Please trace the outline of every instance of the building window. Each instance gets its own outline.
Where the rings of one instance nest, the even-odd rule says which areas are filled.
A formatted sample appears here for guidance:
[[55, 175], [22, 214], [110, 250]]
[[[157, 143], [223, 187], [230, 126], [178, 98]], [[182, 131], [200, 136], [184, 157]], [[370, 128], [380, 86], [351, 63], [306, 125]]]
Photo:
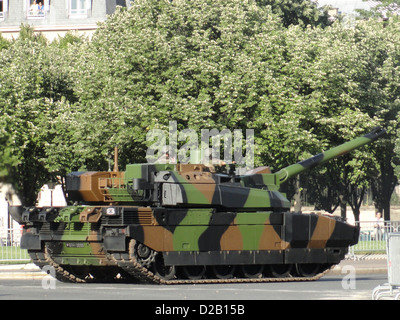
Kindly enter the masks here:
[[27, 17], [30, 19], [41, 19], [46, 17], [46, 14], [49, 8], [49, 0], [28, 0], [28, 4]]
[[69, 0], [70, 6], [70, 17], [88, 17], [90, 13], [91, 9], [91, 0]]
[[0, 20], [3, 20], [5, 18], [5, 14], [7, 11], [7, 0], [0, 0]]

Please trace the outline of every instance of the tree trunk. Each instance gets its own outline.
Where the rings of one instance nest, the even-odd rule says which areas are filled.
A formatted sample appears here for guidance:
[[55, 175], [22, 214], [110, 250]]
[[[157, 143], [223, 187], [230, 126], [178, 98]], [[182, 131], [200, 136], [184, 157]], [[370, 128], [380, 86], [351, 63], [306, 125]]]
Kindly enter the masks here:
[[344, 219], [346, 219], [347, 215], [347, 203], [344, 196], [342, 195], [340, 195], [339, 198], [340, 203], [340, 207], [341, 217]]
[[386, 222], [390, 220], [390, 202], [392, 194], [398, 181], [396, 176], [395, 176], [393, 167], [391, 164], [391, 158], [387, 157], [388, 159], [384, 158], [379, 162], [380, 166], [380, 175], [374, 180], [372, 184], [373, 198], [375, 203], [375, 207], [377, 211], [383, 212], [383, 218]]
[[356, 222], [360, 221], [360, 209], [365, 193], [366, 188], [365, 186], [360, 189], [356, 186], [354, 185], [350, 185], [350, 199], [349, 203], [352, 209], [355, 221]]
[[356, 223], [357, 225], [360, 220], [360, 208], [354, 208], [353, 211], [354, 219]]

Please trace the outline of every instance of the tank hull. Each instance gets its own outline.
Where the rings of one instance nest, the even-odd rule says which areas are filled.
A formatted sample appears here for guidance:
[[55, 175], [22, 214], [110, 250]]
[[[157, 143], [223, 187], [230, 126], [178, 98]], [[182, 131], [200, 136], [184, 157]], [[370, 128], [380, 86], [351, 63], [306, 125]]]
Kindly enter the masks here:
[[[229, 212], [206, 208], [176, 208], [125, 206], [74, 206], [60, 209], [48, 208], [56, 218], [42, 221], [31, 212], [25, 212], [32, 224], [26, 228], [20, 244], [32, 254], [41, 253], [45, 258], [38, 261], [38, 265], [50, 264], [82, 281], [91, 280], [103, 281], [108, 271], [107, 279], [127, 279], [154, 282], [155, 278], [161, 283], [171, 283], [178, 281], [203, 281], [207, 279], [221, 279], [223, 275], [233, 281], [254, 278], [255, 272], [258, 279], [285, 278], [290, 274], [293, 280], [298, 276], [305, 277], [311, 275], [300, 268], [312, 269], [314, 277], [343, 259], [350, 245], [357, 243], [359, 229], [333, 218], [321, 215], [266, 211], [252, 212]], [[100, 268], [102, 276], [94, 276]], [[141, 269], [139, 277], [137, 273], [136, 269]], [[271, 270], [282, 270], [271, 274]], [[147, 276], [143, 276], [144, 269]]]

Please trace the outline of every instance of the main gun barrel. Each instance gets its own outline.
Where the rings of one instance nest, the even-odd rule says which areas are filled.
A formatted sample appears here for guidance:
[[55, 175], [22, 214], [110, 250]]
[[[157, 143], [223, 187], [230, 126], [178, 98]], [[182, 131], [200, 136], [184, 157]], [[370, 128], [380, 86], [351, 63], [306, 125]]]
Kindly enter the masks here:
[[345, 154], [366, 144], [373, 142], [387, 132], [381, 128], [376, 128], [371, 132], [365, 135], [352, 140], [333, 148], [307, 159], [286, 167], [280, 170], [276, 173], [279, 183], [283, 183], [289, 178], [308, 169], [315, 167], [315, 166], [326, 162], [332, 159], [336, 158]]

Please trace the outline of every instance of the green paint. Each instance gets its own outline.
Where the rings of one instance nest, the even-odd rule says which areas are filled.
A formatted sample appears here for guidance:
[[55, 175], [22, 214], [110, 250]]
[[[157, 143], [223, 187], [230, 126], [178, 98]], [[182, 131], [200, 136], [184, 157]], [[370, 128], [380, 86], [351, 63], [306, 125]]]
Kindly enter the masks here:
[[[175, 179], [179, 182], [178, 183], [182, 185], [184, 189], [187, 201], [187, 203], [191, 203], [203, 205], [207, 205], [211, 204], [210, 200], [201, 192], [195, 187], [198, 185], [195, 181], [191, 182], [189, 182], [182, 177], [181, 175], [174, 172], [173, 174]], [[216, 184], [209, 184], [210, 188], [214, 188]]]
[[209, 223], [212, 213], [212, 211], [207, 209], [192, 209], [187, 212], [185, 218], [181, 222], [179, 226], [176, 227], [173, 236], [173, 246], [175, 251], [199, 251], [198, 241], [201, 235], [208, 227]]
[[93, 252], [93, 249], [89, 242], [79, 241], [68, 241], [66, 240], [62, 242], [62, 248], [60, 253], [64, 264], [79, 265], [89, 265], [98, 266], [102, 265], [100, 259], [95, 255], [99, 253]]
[[243, 250], [258, 250], [260, 238], [264, 230], [265, 224], [269, 224], [269, 219], [271, 212], [243, 212], [237, 214], [236, 218], [236, 222], [242, 235], [243, 243]]
[[268, 191], [260, 189], [250, 188], [249, 191], [248, 197], [243, 207], [246, 208], [266, 208], [271, 207], [270, 202], [270, 198], [268, 192]]
[[267, 211], [263, 212], [239, 212], [237, 213], [235, 221], [237, 225], [260, 225], [269, 224], [269, 220], [270, 214], [273, 212]]
[[109, 195], [112, 197], [113, 201], [125, 202], [129, 201], [131, 202], [133, 201], [132, 197], [128, 192], [128, 191], [124, 186], [120, 188], [113, 188], [107, 189]]
[[79, 221], [79, 215], [81, 211], [82, 207], [78, 206], [68, 206], [70, 207], [66, 207], [60, 210], [58, 217], [57, 216], [54, 220], [54, 222], [62, 222]]

